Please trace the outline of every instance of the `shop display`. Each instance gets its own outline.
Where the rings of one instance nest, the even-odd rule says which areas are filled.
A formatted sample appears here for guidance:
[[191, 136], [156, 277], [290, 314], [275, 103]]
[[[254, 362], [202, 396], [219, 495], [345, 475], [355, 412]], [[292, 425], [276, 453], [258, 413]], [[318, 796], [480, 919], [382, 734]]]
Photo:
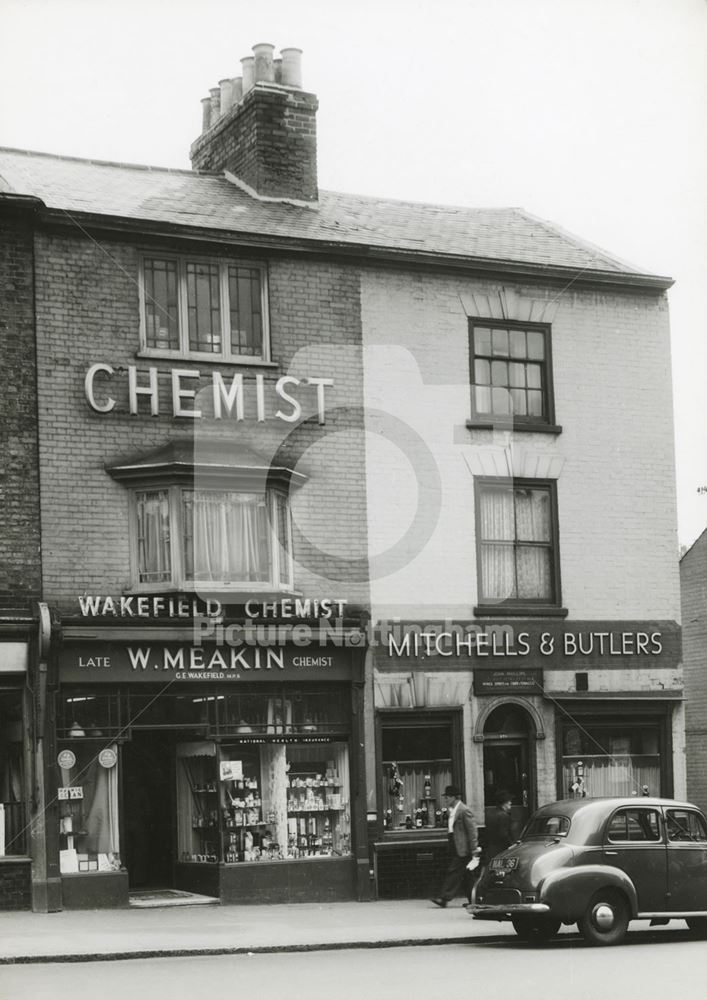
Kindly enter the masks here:
[[232, 864], [331, 856], [348, 856], [351, 852], [351, 827], [348, 788], [348, 748], [345, 743], [329, 744], [316, 753], [308, 744], [290, 744], [268, 741], [259, 745], [236, 743], [218, 746], [209, 742], [182, 743], [177, 746], [178, 854], [180, 862], [206, 864], [222, 861]]
[[216, 779], [216, 751], [214, 743], [178, 743], [177, 753], [178, 843], [178, 857], [182, 862], [215, 863], [220, 860], [219, 808], [219, 791]]
[[315, 772], [290, 772], [288, 794], [288, 857], [319, 856], [348, 853], [349, 845], [338, 815], [346, 810], [342, 796], [340, 779], [332, 761], [324, 774]]
[[[105, 748], [86, 743], [74, 752], [60, 751], [58, 759], [62, 782], [58, 788], [60, 869], [62, 874], [70, 874], [115, 871], [121, 868], [119, 848], [118, 815], [118, 771], [115, 747]], [[113, 753], [109, 767], [99, 759], [101, 749], [110, 749]]]

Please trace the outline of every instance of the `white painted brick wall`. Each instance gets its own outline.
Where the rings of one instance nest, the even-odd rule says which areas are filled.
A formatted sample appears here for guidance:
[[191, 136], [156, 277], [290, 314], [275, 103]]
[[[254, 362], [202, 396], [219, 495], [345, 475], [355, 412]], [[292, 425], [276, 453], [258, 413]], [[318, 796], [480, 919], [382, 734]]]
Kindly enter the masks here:
[[[514, 434], [515, 444], [565, 461], [558, 483], [562, 595], [571, 619], [679, 619], [679, 597], [668, 315], [665, 299], [656, 296], [513, 286], [522, 298], [557, 300], [552, 336], [556, 421], [564, 427], [561, 435]], [[396, 571], [372, 581], [373, 618], [401, 612], [412, 617], [425, 616], [432, 603], [468, 617], [477, 597], [472, 477], [463, 458], [464, 445], [487, 445], [502, 436], [464, 427], [470, 414], [468, 328], [465, 306], [472, 293], [494, 293], [500, 285], [460, 278], [369, 271], [362, 273], [362, 321], [365, 356], [365, 392], [369, 437], [380, 437], [383, 427], [371, 410], [382, 409], [415, 431], [422, 441], [406, 457], [400, 449], [368, 446], [369, 535], [373, 551], [384, 551], [403, 536], [418, 502], [434, 510], [432, 482], [419, 481], [416, 497], [411, 496], [412, 468], [426, 448], [434, 454], [442, 485], [441, 507], [435, 530], [419, 552], [421, 533], [411, 539]]]

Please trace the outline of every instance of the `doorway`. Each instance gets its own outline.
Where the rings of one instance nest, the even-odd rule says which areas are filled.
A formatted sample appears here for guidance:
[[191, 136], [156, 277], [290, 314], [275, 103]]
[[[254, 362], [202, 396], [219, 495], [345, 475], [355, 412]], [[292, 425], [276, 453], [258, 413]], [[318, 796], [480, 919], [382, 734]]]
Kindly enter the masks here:
[[513, 834], [518, 835], [535, 807], [534, 777], [531, 772], [531, 762], [529, 748], [532, 723], [527, 713], [516, 704], [506, 704], [493, 710], [484, 725], [484, 746], [483, 755], [485, 816], [495, 809], [496, 797], [499, 792], [507, 793], [512, 802], [511, 817]]
[[131, 889], [171, 888], [174, 881], [174, 865], [175, 807], [174, 739], [172, 734], [156, 731], [133, 730], [132, 740], [123, 745], [122, 756], [123, 778], [122, 800], [124, 855]]

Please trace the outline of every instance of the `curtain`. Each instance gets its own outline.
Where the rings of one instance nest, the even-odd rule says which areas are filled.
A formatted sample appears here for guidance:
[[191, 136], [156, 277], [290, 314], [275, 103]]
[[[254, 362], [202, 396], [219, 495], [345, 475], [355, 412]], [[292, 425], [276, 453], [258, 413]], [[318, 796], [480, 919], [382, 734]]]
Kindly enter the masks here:
[[[86, 779], [85, 792], [92, 789], [92, 797], [86, 804], [85, 822], [86, 834], [86, 852], [91, 853], [112, 853], [119, 857], [120, 849], [119, 841], [117, 764], [110, 768], [103, 767], [94, 759], [91, 766], [93, 780], [90, 784]], [[114, 744], [111, 748], [117, 754], [117, 748]]]
[[501, 600], [508, 598], [535, 599], [552, 598], [550, 494], [544, 490], [495, 488], [482, 491], [480, 499], [480, 511], [482, 551], [482, 599]]
[[563, 757], [563, 795], [572, 796], [572, 786], [577, 774], [577, 764], [580, 760], [584, 766], [583, 789], [587, 797], [608, 797], [640, 795], [645, 786], [651, 795], [660, 795], [660, 762], [658, 756], [650, 755], [587, 755], [582, 757]]
[[141, 582], [152, 582], [169, 581], [171, 574], [168, 500], [167, 491], [141, 492], [137, 494], [138, 550], [139, 573]]
[[183, 493], [185, 533], [185, 571], [188, 579], [228, 582], [243, 582], [266, 581], [270, 576], [268, 511], [265, 497], [261, 495], [229, 492], [194, 492]]
[[[520, 489], [515, 491], [516, 536], [518, 542], [541, 542], [549, 544], [551, 540], [551, 528], [549, 494], [543, 490], [530, 490]], [[522, 598], [551, 598], [550, 551], [548, 547], [526, 546], [519, 545], [517, 552], [517, 578], [518, 596]]]
[[482, 599], [493, 600], [501, 600], [515, 596], [515, 578], [513, 542], [515, 535], [513, 490], [509, 488], [483, 489], [480, 498], [480, 524], [482, 544], [481, 557]]

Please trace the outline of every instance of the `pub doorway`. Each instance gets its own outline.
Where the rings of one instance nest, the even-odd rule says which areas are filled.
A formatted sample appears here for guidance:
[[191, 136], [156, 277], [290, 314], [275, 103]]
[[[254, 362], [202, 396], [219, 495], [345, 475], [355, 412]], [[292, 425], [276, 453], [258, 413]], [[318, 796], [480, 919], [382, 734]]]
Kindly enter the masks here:
[[483, 745], [484, 793], [485, 815], [487, 821], [496, 804], [496, 796], [502, 791], [509, 794], [512, 802], [511, 818], [513, 835], [519, 834], [536, 805], [535, 781], [530, 750], [530, 739], [533, 728], [532, 721], [526, 711], [516, 704], [510, 703], [498, 707], [491, 712], [484, 726]]
[[131, 889], [172, 888], [174, 884], [175, 858], [175, 792], [174, 735], [163, 731], [145, 730], [133, 730], [132, 739], [124, 744], [122, 750], [123, 783], [122, 800], [124, 855]]

